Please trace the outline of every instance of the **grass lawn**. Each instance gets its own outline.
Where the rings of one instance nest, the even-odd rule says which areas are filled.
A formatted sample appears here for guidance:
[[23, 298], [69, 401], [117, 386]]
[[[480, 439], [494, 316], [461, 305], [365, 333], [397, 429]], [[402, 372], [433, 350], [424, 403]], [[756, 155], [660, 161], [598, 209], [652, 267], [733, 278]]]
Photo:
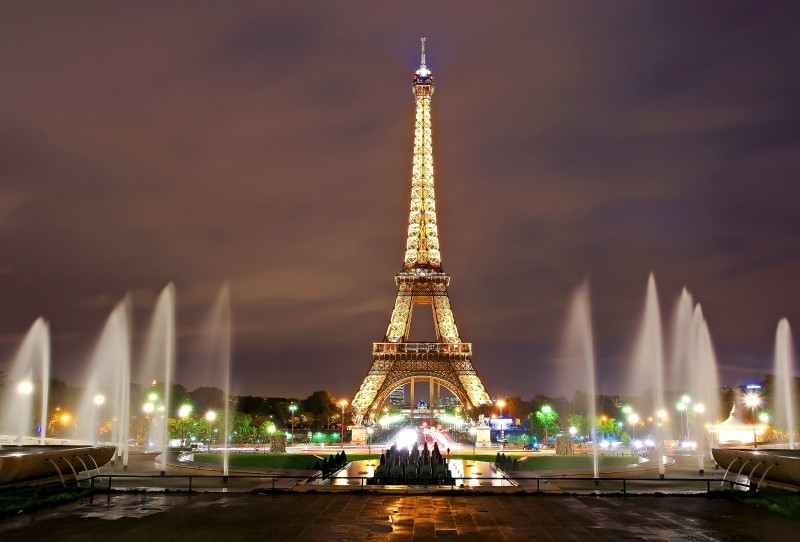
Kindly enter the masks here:
[[[229, 466], [243, 468], [300, 469], [298, 470], [312, 469], [316, 461], [322, 461], [321, 457], [313, 455], [289, 454], [237, 453], [233, 453], [229, 455]], [[194, 461], [222, 465], [223, 455], [219, 453], [194, 453]]]
[[741, 501], [761, 508], [765, 508], [795, 519], [800, 519], [800, 495], [784, 493], [760, 492], [753, 496], [746, 495], [742, 496], [737, 495], [736, 498]]
[[[556, 470], [592, 469], [593, 459], [591, 456], [562, 456], [548, 455], [546, 456], [529, 456], [526, 460], [518, 462], [518, 469], [527, 471]], [[635, 456], [601, 456], [599, 459], [599, 468], [620, 467], [638, 462]]]

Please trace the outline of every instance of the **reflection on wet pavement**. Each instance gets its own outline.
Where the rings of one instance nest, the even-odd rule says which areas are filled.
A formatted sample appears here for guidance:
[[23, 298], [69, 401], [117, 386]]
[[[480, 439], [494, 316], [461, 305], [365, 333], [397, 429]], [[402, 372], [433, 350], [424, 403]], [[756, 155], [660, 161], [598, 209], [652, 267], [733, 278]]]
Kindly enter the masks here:
[[[463, 484], [467, 487], [492, 487], [513, 486], [514, 484], [506, 479], [501, 473], [493, 469], [491, 463], [486, 462], [457, 459], [451, 459], [449, 463], [450, 471], [454, 478], [456, 486]], [[366, 479], [373, 477], [375, 469], [379, 463], [376, 459], [369, 461], [353, 461], [348, 466], [337, 473], [328, 483], [339, 486], [350, 485], [366, 485]]]

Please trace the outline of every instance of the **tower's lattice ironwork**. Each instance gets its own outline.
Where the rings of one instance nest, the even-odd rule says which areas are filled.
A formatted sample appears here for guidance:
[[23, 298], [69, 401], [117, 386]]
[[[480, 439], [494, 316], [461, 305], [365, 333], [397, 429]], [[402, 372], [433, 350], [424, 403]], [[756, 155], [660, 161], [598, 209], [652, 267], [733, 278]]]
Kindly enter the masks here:
[[[443, 272], [436, 212], [431, 121], [431, 101], [434, 88], [433, 76], [426, 63], [423, 37], [420, 69], [415, 72], [412, 88], [416, 103], [409, 221], [403, 269], [395, 278], [398, 291], [386, 334], [382, 343], [373, 343], [373, 363], [352, 403], [355, 422], [363, 420], [369, 412], [380, 407], [393, 390], [415, 381], [429, 381], [449, 389], [467, 407], [489, 404], [490, 399], [472, 365], [472, 345], [461, 341], [448, 296], [449, 275]], [[418, 305], [431, 306], [437, 342], [433, 343], [408, 342], [413, 309]]]

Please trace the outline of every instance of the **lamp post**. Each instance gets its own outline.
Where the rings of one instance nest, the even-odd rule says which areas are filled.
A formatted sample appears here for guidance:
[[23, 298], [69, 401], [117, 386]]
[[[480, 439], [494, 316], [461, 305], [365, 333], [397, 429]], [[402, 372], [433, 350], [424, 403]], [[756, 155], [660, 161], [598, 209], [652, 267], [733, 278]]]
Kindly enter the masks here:
[[[191, 414], [192, 406], [188, 404], [184, 404], [179, 407], [178, 413], [178, 417], [185, 421], [187, 417]], [[180, 424], [182, 425], [181, 430], [181, 446], [184, 446], [186, 438], [188, 435], [188, 431], [186, 431], [185, 424]]]
[[756, 421], [755, 414], [755, 410], [761, 403], [760, 397], [756, 394], [751, 392], [745, 395], [745, 403], [751, 410], [751, 414], [753, 422], [754, 449], [757, 449]]
[[343, 450], [344, 444], [344, 410], [348, 403], [347, 399], [343, 399], [338, 402], [341, 408], [341, 422], [340, 420], [341, 428], [341, 447]]
[[631, 438], [635, 440], [635, 428], [634, 430], [635, 425], [639, 423], [640, 419], [639, 414], [632, 412], [628, 414], [627, 420], [631, 427]]
[[[373, 432], [373, 428], [371, 426], [366, 428], [368, 447], [368, 455], [371, 455], [371, 436]], [[370, 459], [370, 464], [371, 462], [371, 457]]]
[[496, 403], [499, 409], [500, 434], [501, 450], [504, 450], [505, 439], [504, 438], [504, 427], [502, 414], [502, 410], [506, 403], [504, 399], [499, 399]]
[[105, 397], [101, 394], [97, 394], [94, 398], [94, 402], [97, 407], [97, 418], [98, 430], [97, 441], [100, 442], [100, 409], [101, 405], [103, 405], [105, 401]]
[[549, 421], [549, 417], [552, 411], [552, 407], [548, 405], [541, 406], [541, 411], [544, 416], [545, 420], [544, 427], [544, 443], [546, 447], [548, 444], [548, 437], [547, 432]]
[[205, 414], [205, 418], [208, 423], [208, 442], [207, 451], [210, 452], [210, 448], [212, 443], [212, 437], [213, 433], [212, 430], [212, 426], [213, 422], [217, 420], [217, 414], [215, 410], [210, 410]]
[[291, 420], [290, 418], [291, 426], [291, 435], [290, 440], [294, 443], [293, 429], [294, 423], [294, 415], [297, 409], [298, 408], [296, 404], [290, 404], [289, 408], [291, 415]]

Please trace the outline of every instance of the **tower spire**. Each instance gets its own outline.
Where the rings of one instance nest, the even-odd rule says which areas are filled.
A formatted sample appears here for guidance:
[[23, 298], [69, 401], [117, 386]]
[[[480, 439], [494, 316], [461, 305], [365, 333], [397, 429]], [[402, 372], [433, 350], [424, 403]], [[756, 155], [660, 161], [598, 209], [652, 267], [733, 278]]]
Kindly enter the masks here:
[[426, 63], [425, 50], [425, 44], [426, 38], [424, 37], [420, 37], [421, 43], [421, 56], [420, 69], [427, 69]]

